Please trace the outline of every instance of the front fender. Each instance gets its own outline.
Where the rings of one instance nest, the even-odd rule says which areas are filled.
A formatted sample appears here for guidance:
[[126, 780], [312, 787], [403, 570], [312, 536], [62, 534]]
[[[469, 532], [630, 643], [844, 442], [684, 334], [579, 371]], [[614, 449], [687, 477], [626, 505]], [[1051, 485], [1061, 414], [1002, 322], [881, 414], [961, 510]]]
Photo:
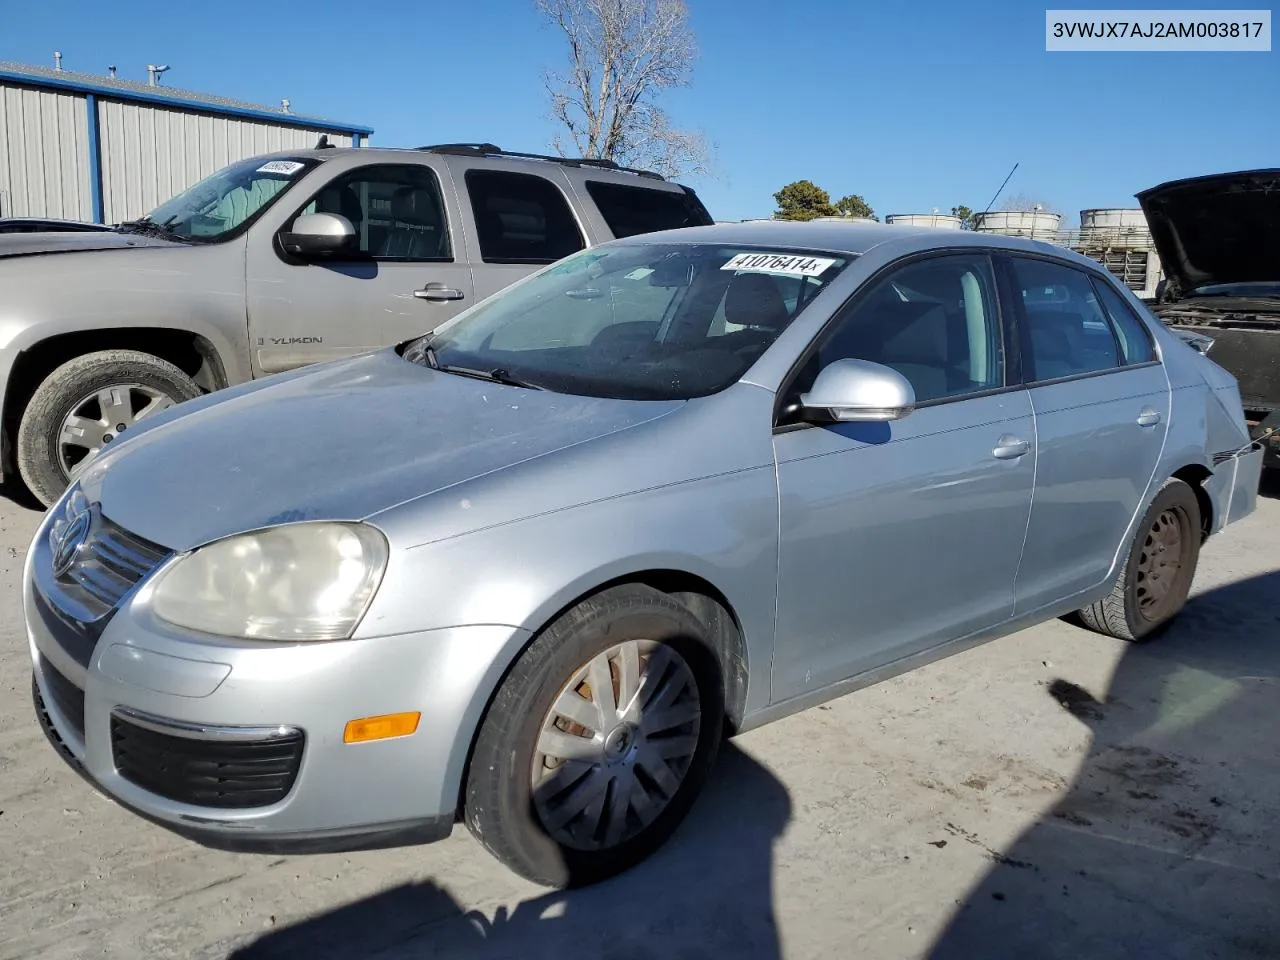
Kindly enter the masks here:
[[504, 625], [518, 631], [495, 665], [493, 685], [475, 693], [487, 703], [501, 677], [528, 641], [566, 608], [609, 583], [654, 571], [684, 573], [707, 581], [724, 595], [739, 623], [747, 653], [746, 714], [764, 707], [768, 701], [777, 578], [776, 482], [771, 468], [760, 467], [586, 504], [399, 551], [394, 546], [408, 537], [389, 516], [380, 522], [393, 544], [393, 558], [374, 602], [360, 626], [357, 636], [374, 636], [466, 625]]
[[0, 383], [6, 386], [18, 356], [53, 337], [120, 330], [172, 329], [203, 337], [213, 348], [231, 385], [251, 378], [245, 307], [243, 240], [218, 245], [101, 250], [36, 255], [0, 260], [0, 284], [5, 292], [0, 308]]

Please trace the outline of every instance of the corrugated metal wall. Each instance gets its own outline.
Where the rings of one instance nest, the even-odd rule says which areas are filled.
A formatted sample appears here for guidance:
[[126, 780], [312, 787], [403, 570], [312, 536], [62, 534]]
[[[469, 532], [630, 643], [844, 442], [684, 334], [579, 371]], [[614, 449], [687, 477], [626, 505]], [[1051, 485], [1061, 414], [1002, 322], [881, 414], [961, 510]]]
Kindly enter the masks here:
[[87, 132], [86, 99], [84, 95], [0, 85], [0, 216], [41, 216], [83, 220], [92, 219]]
[[[104, 215], [108, 224], [141, 216], [182, 190], [231, 162], [259, 154], [282, 150], [314, 147], [322, 131], [274, 126], [264, 122], [209, 116], [155, 106], [99, 100], [99, 122], [102, 162]], [[328, 134], [331, 143], [339, 147], [352, 146], [351, 136]]]

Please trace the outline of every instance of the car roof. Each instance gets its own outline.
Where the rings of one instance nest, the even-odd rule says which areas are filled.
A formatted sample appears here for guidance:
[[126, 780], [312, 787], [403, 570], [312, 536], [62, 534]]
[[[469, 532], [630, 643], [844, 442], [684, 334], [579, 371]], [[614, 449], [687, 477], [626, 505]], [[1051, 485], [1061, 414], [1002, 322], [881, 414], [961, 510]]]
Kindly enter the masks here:
[[861, 255], [882, 244], [897, 241], [907, 241], [913, 250], [968, 248], [981, 249], [998, 249], [1048, 255], [1099, 270], [1100, 263], [1067, 248], [1034, 239], [963, 230], [941, 229], [927, 226], [895, 225], [861, 222], [756, 220], [677, 229], [629, 238], [615, 243], [642, 242], [689, 242], [752, 246], [775, 246], [786, 248]]
[[357, 155], [372, 162], [404, 162], [407, 156], [423, 157], [428, 156], [463, 158], [480, 164], [491, 163], [496, 167], [512, 164], [537, 166], [556, 165], [568, 170], [579, 170], [586, 178], [634, 185], [656, 190], [685, 192], [689, 189], [678, 182], [648, 172], [597, 164], [593, 161], [582, 161], [571, 157], [561, 158], [529, 154], [456, 150], [435, 148], [391, 147], [376, 146], [354, 147], [327, 146], [277, 151], [256, 155], [253, 159], [266, 159], [279, 158], [329, 160]]

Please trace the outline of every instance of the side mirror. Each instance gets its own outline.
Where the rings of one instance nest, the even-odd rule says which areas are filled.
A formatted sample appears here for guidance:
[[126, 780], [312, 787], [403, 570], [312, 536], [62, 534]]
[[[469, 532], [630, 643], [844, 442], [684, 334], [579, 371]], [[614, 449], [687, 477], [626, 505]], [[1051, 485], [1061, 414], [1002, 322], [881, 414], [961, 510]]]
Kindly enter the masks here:
[[864, 360], [845, 359], [832, 362], [818, 374], [810, 390], [801, 396], [800, 401], [806, 413], [831, 421], [842, 422], [885, 422], [901, 419], [912, 412], [916, 402], [913, 388], [906, 378], [891, 368]]
[[356, 232], [350, 220], [340, 214], [316, 213], [299, 216], [292, 224], [289, 231], [282, 233], [280, 238], [283, 249], [288, 253], [303, 258], [319, 258], [351, 250], [355, 248]]

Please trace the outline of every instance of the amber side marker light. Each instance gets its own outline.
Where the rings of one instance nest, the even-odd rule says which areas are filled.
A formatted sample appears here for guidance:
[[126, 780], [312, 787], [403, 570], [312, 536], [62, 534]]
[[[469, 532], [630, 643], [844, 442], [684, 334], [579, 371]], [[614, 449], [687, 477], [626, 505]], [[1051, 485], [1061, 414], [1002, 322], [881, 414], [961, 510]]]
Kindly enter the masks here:
[[412, 735], [417, 729], [420, 719], [420, 712], [406, 712], [358, 719], [350, 721], [346, 724], [344, 732], [344, 743], [350, 744]]

